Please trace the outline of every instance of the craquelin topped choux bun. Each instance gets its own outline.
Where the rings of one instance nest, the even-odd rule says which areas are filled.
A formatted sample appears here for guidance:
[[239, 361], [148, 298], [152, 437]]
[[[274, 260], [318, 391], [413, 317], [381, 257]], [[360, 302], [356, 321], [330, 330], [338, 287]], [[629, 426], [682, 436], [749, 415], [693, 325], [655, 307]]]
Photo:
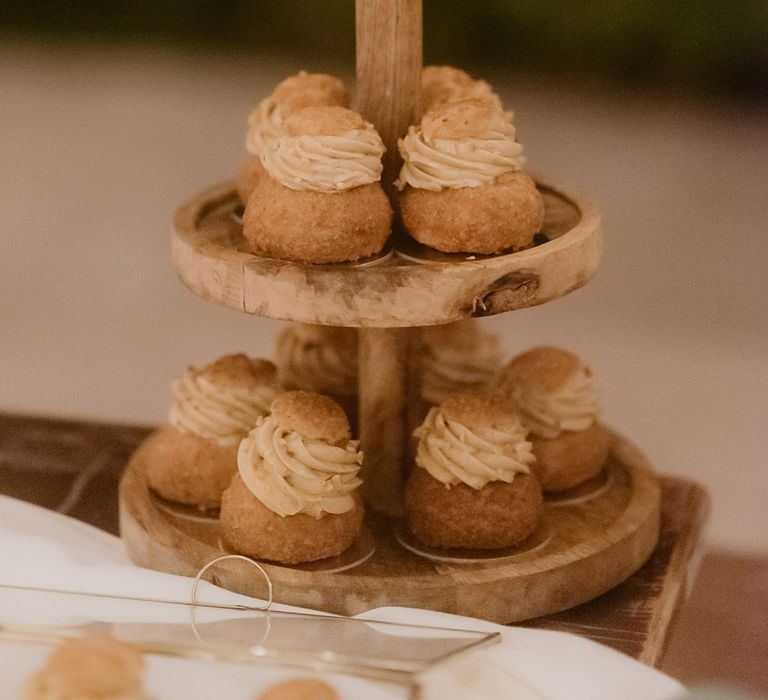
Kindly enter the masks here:
[[486, 81], [473, 79], [469, 74], [460, 69], [445, 65], [433, 65], [424, 67], [422, 74], [421, 86], [422, 90], [422, 108], [425, 113], [437, 107], [448, 103], [470, 98], [476, 98], [490, 101], [501, 108], [501, 101]]
[[525, 352], [511, 360], [501, 373], [499, 381], [499, 392], [508, 398], [518, 409], [528, 430], [537, 460], [536, 470], [545, 491], [560, 491], [572, 488], [599, 475], [609, 455], [611, 442], [610, 433], [597, 422], [601, 411], [599, 392], [594, 383], [591, 370], [576, 356], [564, 350], [543, 346]]
[[133, 646], [103, 634], [91, 634], [86, 636], [68, 639], [64, 641], [52, 651], [45, 665], [28, 680], [21, 696], [22, 700], [151, 700], [143, 689], [143, 679], [144, 661], [141, 653]]
[[534, 458], [520, 418], [508, 402], [500, 398], [481, 394], [453, 394], [431, 410], [414, 435], [419, 438], [415, 466], [406, 485], [406, 509], [409, 526], [414, 535], [427, 545], [437, 547], [495, 549], [518, 544], [534, 531], [542, 513], [541, 488], [531, 469]]
[[166, 499], [205, 508], [216, 508], [236, 469], [236, 456], [240, 441], [256, 424], [258, 418], [266, 413], [271, 402], [279, 391], [276, 368], [271, 362], [259, 359], [253, 360], [242, 353], [222, 357], [200, 369], [190, 367], [185, 375], [171, 383], [174, 401], [169, 413], [169, 425], [158, 430], [142, 448], [145, 459], [147, 480], [151, 488]]
[[493, 334], [484, 332], [476, 320], [471, 319], [455, 323], [422, 328], [421, 396], [427, 402], [434, 405], [438, 404], [451, 394], [460, 391], [481, 391], [487, 388], [490, 381], [497, 375], [501, 365], [501, 354], [497, 337]]
[[395, 186], [401, 191], [399, 201], [403, 222], [408, 233], [419, 242], [445, 252], [488, 253], [517, 250], [530, 246], [536, 233], [541, 229], [544, 215], [543, 201], [532, 179], [521, 170], [525, 160], [522, 147], [515, 139], [515, 130], [499, 106], [488, 100], [468, 99], [440, 106], [425, 114], [419, 126], [412, 126], [406, 137], [398, 143], [404, 163]]
[[350, 427], [343, 409], [328, 397], [306, 391], [292, 391], [278, 395], [271, 404], [270, 411], [241, 442], [237, 457], [238, 471], [222, 499], [220, 520], [224, 539], [234, 550], [252, 557], [291, 564], [312, 561], [338, 555], [349, 547], [358, 536], [362, 525], [363, 509], [357, 490], [361, 482], [357, 475], [363, 462], [358, 441], [350, 440]]
[[347, 88], [341, 80], [331, 75], [301, 71], [278, 84], [271, 95], [263, 99], [248, 117], [248, 130], [246, 138], [246, 148], [250, 154], [241, 171], [238, 183], [238, 192], [241, 200], [245, 205], [257, 181], [264, 176], [264, 170], [261, 164], [260, 157], [265, 145], [283, 134], [283, 125], [288, 116], [296, 110], [311, 106], [328, 105], [349, 106], [350, 98]]
[[392, 210], [380, 182], [384, 146], [376, 130], [358, 114], [341, 107], [309, 107], [295, 112], [284, 122], [285, 134], [269, 144], [261, 154], [262, 162], [269, 176], [260, 180], [249, 198], [244, 217], [244, 235], [254, 253], [282, 259], [313, 263], [353, 261], [380, 252], [389, 236]]

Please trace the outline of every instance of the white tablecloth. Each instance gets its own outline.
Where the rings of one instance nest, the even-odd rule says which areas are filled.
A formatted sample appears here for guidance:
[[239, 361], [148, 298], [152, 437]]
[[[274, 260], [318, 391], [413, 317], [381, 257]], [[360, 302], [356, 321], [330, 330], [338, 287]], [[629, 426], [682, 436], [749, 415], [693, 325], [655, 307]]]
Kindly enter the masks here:
[[[423, 695], [428, 699], [601, 700], [664, 700], [679, 696], [685, 690], [677, 681], [616, 651], [577, 636], [563, 633], [501, 626], [470, 618], [405, 608], [384, 608], [370, 611], [359, 617], [404, 623], [501, 632], [502, 642], [436, 666], [423, 677]], [[192, 580], [136, 567], [130, 561], [119, 539], [69, 517], [0, 495], [0, 584], [51, 588], [188, 601]], [[159, 700], [223, 697], [250, 700], [258, 690], [278, 680], [299, 674], [295, 671], [150, 656], [147, 661], [146, 687]], [[48, 651], [44, 646], [4, 643], [0, 643], [0, 673], [14, 698], [24, 678], [42, 664]], [[71, 624], [71, 611], [19, 605], [19, 599], [0, 589], [0, 624], [10, 622]], [[345, 699], [386, 700], [407, 697], [399, 688], [348, 677], [327, 677]], [[199, 592], [200, 600], [255, 605], [260, 602], [202, 583]], [[187, 610], [180, 606], [157, 605], [150, 621], [167, 622], [189, 619]], [[114, 621], [108, 598], [99, 602], [101, 618]], [[121, 603], [119, 615], [125, 615], [125, 605]], [[274, 608], [292, 610], [287, 605]]]

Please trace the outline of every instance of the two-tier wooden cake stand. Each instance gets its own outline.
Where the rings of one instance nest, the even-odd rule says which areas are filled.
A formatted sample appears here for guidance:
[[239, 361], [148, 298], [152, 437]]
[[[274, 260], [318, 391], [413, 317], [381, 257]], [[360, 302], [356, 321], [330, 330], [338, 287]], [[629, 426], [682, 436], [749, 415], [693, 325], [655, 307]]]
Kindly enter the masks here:
[[[407, 549], [395, 536], [402, 513], [402, 490], [409, 463], [409, 440], [419, 389], [419, 328], [501, 313], [545, 303], [583, 286], [598, 268], [602, 244], [599, 213], [587, 200], [538, 179], [547, 209], [541, 244], [514, 254], [490, 256], [442, 255], [395, 234], [388, 253], [360, 264], [310, 265], [258, 257], [249, 252], [235, 214], [239, 202], [232, 181], [210, 188], [182, 206], [174, 219], [173, 258], [182, 281], [197, 295], [252, 314], [279, 319], [359, 329], [359, 430], [365, 457], [363, 487], [369, 513], [368, 531], [376, 544], [374, 555], [350, 569], [323, 565], [288, 567], [266, 563], [276, 601], [353, 615], [374, 607], [393, 605], [428, 608], [507, 623], [550, 613], [587, 601], [623, 581], [646, 561], [658, 540], [660, 489], [647, 460], [625, 440], [616, 436], [604, 489], [592, 498], [549, 502], [544, 519], [547, 536], [536, 546], [515, 556], [461, 562], [426, 558]], [[421, 0], [357, 0], [357, 109], [376, 126], [388, 149], [385, 182], [396, 169], [397, 140], [419, 117], [421, 61]], [[214, 523], [176, 517], [151, 495], [143, 475], [141, 448], [127, 467], [120, 489], [120, 530], [131, 557], [140, 565], [190, 576], [222, 552]], [[264, 581], [239, 565], [224, 561], [215, 567], [215, 580], [224, 587], [255, 596], [264, 595]]]

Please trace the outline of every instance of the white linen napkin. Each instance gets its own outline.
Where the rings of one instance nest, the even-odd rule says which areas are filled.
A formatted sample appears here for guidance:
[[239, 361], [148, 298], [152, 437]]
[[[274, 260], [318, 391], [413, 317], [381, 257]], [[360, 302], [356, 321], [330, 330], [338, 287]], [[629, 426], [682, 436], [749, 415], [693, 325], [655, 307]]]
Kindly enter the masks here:
[[[422, 697], [426, 700], [613, 700], [665, 700], [681, 695], [685, 690], [677, 681], [618, 652], [580, 637], [560, 632], [500, 626], [479, 620], [423, 610], [392, 607], [368, 611], [358, 618], [468, 630], [500, 631], [501, 643], [441, 663], [422, 676]], [[73, 519], [21, 501], [0, 496], [0, 584], [73, 590], [113, 595], [146, 597], [178, 601], [189, 600], [191, 585], [189, 578], [147, 570], [131, 564], [120, 539]], [[42, 624], [70, 624], [74, 622], [60, 605], [41, 610], [38, 596], [34, 607], [0, 589], [0, 620]], [[118, 622], [188, 622], [188, 611], [179, 606], [141, 604], [134, 613], [122, 603], [116, 620], [108, 599], [94, 602], [102, 619]], [[197, 596], [202, 601], [259, 606], [261, 602], [202, 582]], [[361, 697], [359, 679], [339, 679], [337, 686], [343, 697]], [[12, 644], [0, 644], [0, 673], [19, 666], [13, 662]], [[371, 699], [404, 697], [391, 687], [375, 683], [376, 691], [368, 694]], [[273, 609], [295, 611], [302, 609], [276, 604]], [[180, 693], [162, 698], [199, 696]], [[219, 665], [211, 665], [206, 673], [215, 673]], [[175, 665], [167, 662], [160, 669]], [[179, 660], [174, 667], [184, 666]]]

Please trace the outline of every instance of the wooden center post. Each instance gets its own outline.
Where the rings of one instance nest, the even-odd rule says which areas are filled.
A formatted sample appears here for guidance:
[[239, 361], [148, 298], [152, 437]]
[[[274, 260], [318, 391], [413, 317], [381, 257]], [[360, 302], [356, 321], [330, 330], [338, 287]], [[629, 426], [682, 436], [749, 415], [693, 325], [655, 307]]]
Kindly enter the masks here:
[[[418, 352], [418, 331], [408, 328], [361, 328], [359, 332], [359, 407], [360, 433], [365, 459], [362, 476], [364, 480], [363, 494], [371, 507], [390, 516], [403, 516], [403, 492], [410, 432], [409, 409], [418, 397], [418, 373], [415, 366]], [[421, 109], [422, 33], [422, 0], [356, 0], [356, 22], [357, 110], [378, 129], [386, 148], [382, 183], [394, 201], [392, 185], [400, 166], [397, 142], [420, 117]]]

